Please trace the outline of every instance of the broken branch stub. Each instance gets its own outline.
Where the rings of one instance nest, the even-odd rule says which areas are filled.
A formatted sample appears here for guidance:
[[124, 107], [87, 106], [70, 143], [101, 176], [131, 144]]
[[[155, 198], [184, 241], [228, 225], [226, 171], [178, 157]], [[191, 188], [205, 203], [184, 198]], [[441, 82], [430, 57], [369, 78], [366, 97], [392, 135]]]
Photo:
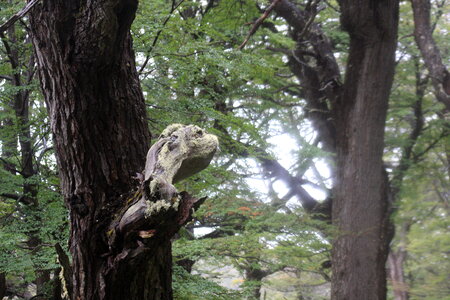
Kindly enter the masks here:
[[193, 212], [206, 198], [197, 199], [185, 192], [179, 193], [172, 184], [189, 177], [199, 172], [207, 167], [211, 161], [218, 147], [218, 138], [195, 125], [172, 124], [163, 131], [159, 139], [148, 151], [142, 184], [139, 191], [128, 201], [128, 206], [120, 215], [110, 230], [110, 247], [125, 250], [126, 248], [142, 246], [142, 240], [158, 237], [163, 237], [169, 239], [177, 232], [180, 227], [190, 220]]

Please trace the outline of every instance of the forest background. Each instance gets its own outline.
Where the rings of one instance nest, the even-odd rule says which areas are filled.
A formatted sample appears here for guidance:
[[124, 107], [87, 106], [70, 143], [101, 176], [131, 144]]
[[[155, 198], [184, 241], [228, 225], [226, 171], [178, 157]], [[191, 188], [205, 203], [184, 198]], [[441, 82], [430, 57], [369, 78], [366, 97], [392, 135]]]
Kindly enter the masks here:
[[[181, 230], [174, 244], [174, 290], [176, 299], [251, 299], [285, 297], [296, 299], [320, 299], [328, 297], [326, 291], [331, 278], [330, 259], [331, 239], [335, 233], [329, 223], [307, 209], [309, 203], [326, 203], [334, 183], [333, 154], [325, 145], [316, 127], [315, 114], [320, 113], [320, 107], [312, 107], [307, 99], [308, 87], [292, 66], [297, 63], [317, 67], [317, 55], [305, 39], [302, 58], [296, 55], [300, 38], [292, 39], [293, 26], [277, 13], [270, 14], [243, 47], [239, 48], [268, 6], [264, 1], [211, 0], [207, 2], [186, 0], [162, 1], [141, 1], [132, 32], [137, 67], [148, 110], [150, 130], [154, 141], [166, 126], [173, 123], [195, 124], [220, 137], [220, 151], [208, 169], [179, 184], [178, 188], [209, 197], [195, 215], [194, 220]], [[417, 28], [410, 1], [401, 1], [395, 78], [390, 97], [383, 158], [395, 199], [392, 217], [396, 230], [388, 261], [389, 297], [397, 299], [450, 299], [448, 218], [450, 192], [449, 106], [434, 73], [416, 40]], [[36, 64], [29, 33], [29, 23], [25, 16], [1, 34], [0, 55], [0, 297], [27, 299], [62, 299], [61, 265], [67, 265], [68, 213], [60, 194], [58, 174], [47, 113], [36, 74]], [[349, 35], [341, 29], [339, 7], [335, 1], [299, 1], [294, 4], [309, 16], [303, 35], [308, 38], [308, 31], [317, 23], [330, 40], [335, 58], [343, 76], [349, 47]], [[448, 63], [449, 6], [445, 0], [430, 1], [430, 27], [442, 60]], [[210, 279], [216, 276], [212, 269], [232, 264], [243, 279], [238, 290], [228, 290]], [[23, 6], [23, 1], [1, 1], [0, 20], [2, 24]], [[339, 78], [331, 78], [328, 84], [338, 84]], [[271, 294], [267, 289], [280, 291], [280, 295]]]

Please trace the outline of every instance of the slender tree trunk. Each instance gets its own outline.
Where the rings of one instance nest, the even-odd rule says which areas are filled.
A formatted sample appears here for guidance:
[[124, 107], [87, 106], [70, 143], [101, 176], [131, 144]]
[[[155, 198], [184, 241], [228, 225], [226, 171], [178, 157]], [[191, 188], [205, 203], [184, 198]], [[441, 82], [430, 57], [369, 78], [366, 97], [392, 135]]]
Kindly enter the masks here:
[[411, 0], [414, 18], [414, 23], [415, 27], [414, 34], [415, 40], [421, 53], [422, 57], [429, 72], [434, 88], [434, 92], [437, 100], [444, 104], [446, 112], [450, 111], [450, 74], [447, 69], [442, 60], [440, 52], [433, 38], [433, 29], [430, 21], [431, 1], [429, 0]]
[[[404, 267], [407, 255], [407, 251], [406, 246], [408, 241], [407, 236], [410, 230], [412, 223], [411, 221], [403, 221], [399, 227], [399, 230], [397, 230], [398, 241], [398, 245], [395, 249], [391, 249], [388, 258], [388, 263], [389, 277], [391, 281], [395, 300], [409, 300], [409, 288], [405, 278]], [[397, 193], [394, 198], [395, 198], [399, 195]]]
[[350, 48], [345, 81], [340, 99], [334, 105], [334, 116], [337, 128], [337, 181], [332, 208], [332, 222], [339, 231], [333, 243], [332, 258], [332, 300], [386, 299], [386, 273], [385, 266], [389, 248], [390, 235], [388, 200], [388, 188], [387, 177], [383, 172], [382, 158], [384, 143], [384, 128], [390, 90], [393, 80], [398, 20], [398, 1], [393, 0], [379, 1], [355, 1], [344, 0], [340, 1], [341, 8], [341, 23], [350, 36]]
[[405, 280], [404, 271], [404, 265], [406, 252], [400, 249], [397, 251], [391, 251], [388, 258], [389, 271], [390, 279], [392, 283], [392, 286], [395, 300], [408, 300], [409, 298], [408, 288]]
[[[7, 120], [7, 125], [12, 127], [16, 125], [18, 130], [10, 140], [6, 141], [7, 149], [5, 153], [6, 157], [17, 151], [17, 140], [19, 141], [20, 167], [14, 167], [9, 170], [14, 174], [16, 169], [20, 169], [20, 174], [24, 180], [22, 187], [22, 194], [19, 201], [33, 210], [37, 210], [39, 207], [37, 184], [30, 182], [30, 178], [36, 174], [34, 166], [34, 157], [33, 140], [31, 135], [29, 103], [30, 101], [30, 90], [28, 87], [33, 79], [35, 67], [34, 55], [30, 56], [27, 66], [24, 66], [19, 55], [18, 45], [24, 42], [27, 46], [31, 43], [29, 39], [17, 41], [16, 26], [12, 25], [7, 30], [7, 36], [2, 36], [3, 41], [12, 71], [11, 78], [11, 84], [16, 87], [18, 91], [14, 94], [9, 107], [14, 111], [15, 117], [15, 123], [11, 120]], [[37, 265], [35, 270], [36, 280], [37, 294], [42, 295], [46, 285], [50, 280], [49, 271], [40, 269]], [[38, 235], [38, 230], [31, 230], [27, 232], [28, 238], [27, 245], [31, 250], [31, 255], [35, 255], [42, 242]], [[30, 222], [39, 223], [39, 216], [27, 216]], [[43, 299], [42, 296], [38, 296], [36, 299]]]

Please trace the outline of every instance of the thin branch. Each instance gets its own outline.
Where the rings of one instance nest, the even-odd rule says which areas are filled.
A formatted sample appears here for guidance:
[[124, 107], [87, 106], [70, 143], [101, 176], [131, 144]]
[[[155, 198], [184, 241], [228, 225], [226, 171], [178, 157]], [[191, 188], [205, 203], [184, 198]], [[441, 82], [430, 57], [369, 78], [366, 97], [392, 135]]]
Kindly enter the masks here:
[[257, 19], [254, 23], [253, 27], [252, 27], [243, 43], [238, 47], [238, 50], [242, 50], [245, 46], [246, 45], [250, 38], [257, 30], [275, 7], [281, 0], [276, 0], [272, 2], [263, 14], [262, 16]]
[[149, 49], [145, 60], [143, 64], [138, 72], [141, 75], [142, 72], [148, 63], [149, 59], [150, 59], [150, 55], [156, 44], [166, 24], [167, 24], [171, 17], [173, 13], [184, 1], [185, 0], [181, 0], [177, 5], [175, 1], [175, 0], [172, 1], [172, 6], [168, 16], [167, 16], [162, 25], [162, 28], [157, 32], [152, 44]]
[[422, 151], [416, 154], [417, 153], [414, 153], [412, 154], [414, 162], [416, 162], [420, 161], [423, 156], [424, 155], [429, 151], [435, 147], [439, 141], [440, 141], [444, 138], [450, 135], [450, 133], [445, 131], [443, 131], [439, 137], [431, 143]]
[[4, 75], [0, 75], [0, 79], [9, 80], [7, 81], [11, 81], [14, 79], [12, 77]]
[[26, 4], [24, 8], [23, 8], [18, 12], [8, 19], [5, 23], [0, 26], [0, 35], [3, 35], [3, 32], [9, 28], [11, 26], [18, 20], [27, 14], [40, 0], [32, 0]]
[[315, 19], [318, 12], [317, 12], [316, 8], [318, 1], [315, 1], [312, 5], [314, 12], [313, 12], [303, 28], [301, 32], [297, 37], [297, 40], [301, 40], [306, 34], [309, 30]]
[[15, 200], [19, 200], [19, 199], [24, 196], [22, 195], [20, 195], [8, 193], [1, 193], [0, 196], [3, 197]]

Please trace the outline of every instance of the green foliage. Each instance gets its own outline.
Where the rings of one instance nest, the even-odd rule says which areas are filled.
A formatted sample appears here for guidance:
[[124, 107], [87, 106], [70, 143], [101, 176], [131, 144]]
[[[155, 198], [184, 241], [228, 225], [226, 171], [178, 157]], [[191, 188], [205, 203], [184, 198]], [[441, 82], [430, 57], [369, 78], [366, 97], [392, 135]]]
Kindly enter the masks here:
[[[230, 265], [244, 278], [239, 291], [231, 291], [202, 276], [190, 274], [176, 264], [173, 271], [175, 299], [251, 299], [261, 285], [282, 290], [295, 284], [293, 295], [309, 295], [308, 285], [320, 284], [329, 280], [331, 270], [321, 267], [329, 259], [331, 226], [308, 216], [295, 200], [280, 208], [281, 192], [274, 191], [276, 183], [260, 170], [256, 157], [279, 160], [294, 177], [306, 174], [311, 186], [329, 196], [332, 184], [332, 177], [318, 171], [317, 165], [328, 165], [332, 170], [332, 156], [321, 148], [304, 108], [302, 85], [292, 74], [286, 63], [287, 53], [296, 47], [289, 28], [282, 19], [274, 15], [269, 16], [242, 51], [236, 50], [246, 37], [253, 21], [261, 15], [267, 5], [264, 1], [220, 0], [210, 6], [207, 2], [187, 0], [181, 1], [140, 1], [138, 14], [132, 28], [133, 39], [142, 86], [148, 108], [149, 126], [154, 138], [171, 123], [197, 124], [220, 138], [220, 151], [212, 165], [206, 170], [188, 180], [178, 183], [177, 189], [209, 197], [196, 213], [193, 221], [182, 231], [173, 248], [176, 260], [186, 259], [218, 266]], [[398, 190], [394, 221], [399, 228], [405, 224], [411, 224], [405, 240], [398, 237], [394, 240], [393, 249], [405, 243], [408, 254], [405, 269], [412, 299], [444, 299], [450, 290], [448, 283], [448, 210], [449, 188], [448, 153], [449, 149], [448, 122], [443, 115], [443, 106], [436, 102], [430, 80], [411, 35], [414, 26], [409, 2], [402, 2], [396, 75], [386, 126], [385, 162], [394, 185]], [[35, 185], [37, 205], [26, 205], [17, 199], [0, 197], [0, 271], [7, 273], [9, 279], [28, 284], [35, 280], [35, 270], [52, 270], [57, 267], [53, 245], [57, 242], [64, 246], [68, 238], [67, 213], [59, 193], [55, 159], [51, 149], [48, 118], [36, 81], [15, 85], [5, 79], [0, 79], [0, 142], [1, 146], [0, 189], [2, 194], [22, 195], [26, 185]], [[349, 43], [348, 35], [340, 29], [337, 1], [328, 1], [328, 6], [315, 18], [331, 41], [338, 64], [344, 69]], [[8, 34], [5, 39], [19, 55], [19, 66], [14, 70], [6, 54], [5, 43], [0, 45], [0, 75], [25, 77], [32, 52], [23, 27], [17, 23], [15, 41]], [[18, 141], [24, 127], [29, 129], [33, 147], [33, 164], [36, 174], [26, 178], [21, 174], [22, 154]], [[448, 42], [444, 35], [449, 29], [442, 19], [449, 7], [437, 7], [433, 0], [433, 22], [437, 21], [434, 35], [440, 49], [448, 49]], [[30, 92], [29, 121], [23, 125], [14, 112], [14, 96], [22, 92]], [[4, 2], [0, 3], [0, 17], [1, 23], [22, 6], [23, 1]], [[275, 152], [286, 145], [272, 145], [280, 135], [289, 136], [289, 161]], [[424, 126], [416, 137], [410, 136], [417, 122], [414, 108], [419, 102]], [[281, 275], [264, 283], [250, 276], [255, 271]], [[40, 240], [39, 247], [31, 249], [26, 245], [32, 235]], [[267, 182], [268, 188], [254, 187], [252, 179]], [[197, 234], [197, 229], [210, 229], [213, 233], [203, 236]], [[412, 154], [406, 158], [402, 155], [409, 147]], [[448, 51], [442, 50], [444, 61], [448, 61]], [[399, 172], [398, 165], [408, 166]]]
[[[31, 58], [32, 49], [28, 34], [22, 23], [18, 22], [2, 35], [0, 46], [0, 113], [0, 261], [0, 272], [5, 272], [8, 282], [8, 290], [14, 293], [24, 291], [36, 278], [36, 274], [40, 272], [52, 271], [58, 267], [54, 246], [55, 242], [65, 246], [68, 237], [68, 216], [58, 189], [59, 181], [56, 174], [55, 159], [50, 141], [48, 119], [42, 97], [39, 92], [37, 80], [33, 80], [34, 62]], [[0, 24], [23, 6], [23, 1], [0, 2]], [[27, 167], [30, 162], [31, 168]]]
[[213, 282], [205, 279], [198, 275], [193, 275], [184, 270], [181, 266], [174, 265], [173, 270], [173, 279], [174, 299], [179, 300], [199, 300], [203, 299], [218, 300], [228, 300], [235, 299], [242, 294], [238, 292], [228, 290]]

